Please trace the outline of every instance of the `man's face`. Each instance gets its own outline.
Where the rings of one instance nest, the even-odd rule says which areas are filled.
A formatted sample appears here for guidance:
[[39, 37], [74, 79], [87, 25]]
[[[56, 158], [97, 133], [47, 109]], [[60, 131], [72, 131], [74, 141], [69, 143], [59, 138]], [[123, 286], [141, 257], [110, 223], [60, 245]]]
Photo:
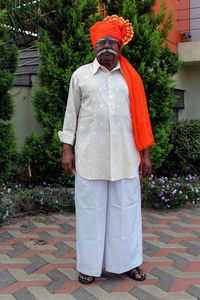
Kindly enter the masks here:
[[117, 61], [117, 60], [119, 53], [119, 46], [118, 41], [111, 36], [105, 36], [97, 41], [95, 47], [95, 55], [100, 64], [104, 65], [106, 63], [111, 63]]

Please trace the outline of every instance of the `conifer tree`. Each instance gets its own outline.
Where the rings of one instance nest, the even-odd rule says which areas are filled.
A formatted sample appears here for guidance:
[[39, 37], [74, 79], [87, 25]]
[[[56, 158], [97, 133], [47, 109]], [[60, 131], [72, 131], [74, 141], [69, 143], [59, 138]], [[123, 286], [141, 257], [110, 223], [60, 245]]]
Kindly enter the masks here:
[[167, 13], [167, 6], [164, 0], [161, 4], [160, 10], [156, 15], [153, 9], [157, 0], [117, 0], [113, 1], [105, 1], [108, 6], [108, 15], [117, 14], [125, 19], [129, 19], [133, 26], [134, 34], [132, 41], [124, 47], [122, 54], [132, 65], [136, 69], [140, 75], [144, 84], [147, 98], [150, 116], [156, 145], [152, 149], [152, 156], [153, 168], [156, 169], [160, 167], [171, 149], [169, 142], [169, 134], [170, 120], [173, 112], [172, 108], [176, 100], [173, 94], [174, 84], [172, 77], [178, 70], [180, 63], [178, 60], [178, 56], [173, 53], [165, 42], [169, 32], [172, 28], [172, 12]]
[[52, 1], [46, 0], [39, 1], [40, 8], [35, 11], [35, 16], [34, 20], [37, 20], [40, 34], [40, 39], [37, 43], [40, 51], [40, 56], [41, 64], [39, 74], [40, 87], [35, 93], [33, 102], [37, 117], [37, 120], [43, 125], [43, 132], [42, 136], [38, 136], [34, 133], [25, 140], [22, 153], [22, 162], [26, 165], [30, 164], [31, 169], [36, 171], [38, 177], [49, 182], [56, 181], [65, 181], [67, 176], [61, 167], [62, 145], [59, 141], [58, 136], [58, 131], [62, 129], [63, 122], [68, 93], [69, 83], [72, 73], [81, 65], [91, 62], [94, 58], [92, 47], [89, 34], [89, 27], [95, 23], [97, 19], [102, 18], [99, 16], [95, 16], [97, 4], [95, 0], [76, 0], [72, 1], [66, 0], [56, 0]]
[[5, 180], [7, 180], [11, 172], [12, 166], [12, 160], [16, 155], [16, 140], [14, 131], [13, 126], [10, 122], [14, 112], [13, 98], [9, 92], [13, 85], [14, 76], [13, 73], [15, 72], [17, 65], [17, 58], [18, 54], [17, 49], [15, 46], [6, 47], [5, 41], [7, 30], [5, 26], [6, 11], [2, 10], [0, 13], [0, 154], [0, 184]]

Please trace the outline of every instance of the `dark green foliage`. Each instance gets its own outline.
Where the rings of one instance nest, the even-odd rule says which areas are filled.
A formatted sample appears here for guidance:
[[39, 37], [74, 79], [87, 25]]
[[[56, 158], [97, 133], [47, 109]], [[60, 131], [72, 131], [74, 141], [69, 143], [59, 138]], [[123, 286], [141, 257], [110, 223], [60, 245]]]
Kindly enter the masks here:
[[36, 12], [36, 17], [37, 23], [40, 29], [40, 41], [36, 43], [39, 48], [41, 56], [41, 66], [39, 72], [39, 80], [42, 87], [35, 92], [33, 102], [37, 116], [37, 120], [43, 125], [43, 135], [39, 137], [34, 134], [27, 138], [22, 149], [21, 161], [25, 167], [30, 163], [31, 170], [35, 171], [40, 179], [50, 182], [66, 182], [67, 176], [61, 167], [62, 145], [58, 138], [58, 131], [62, 130], [62, 126], [67, 100], [69, 84], [72, 72], [82, 65], [90, 62], [94, 59], [94, 55], [89, 34], [89, 27], [96, 22], [96, 18], [100, 19], [100, 16], [94, 17], [97, 3], [93, 0], [77, 0], [73, 1], [61, 0], [52, 1], [46, 0], [40, 1], [40, 9], [46, 17], [42, 16]]
[[171, 78], [177, 72], [180, 65], [177, 55], [170, 51], [169, 47], [164, 45], [163, 43], [172, 27], [172, 11], [167, 15], [167, 7], [165, 1], [161, 4], [160, 12], [156, 15], [153, 8], [157, 0], [148, 0], [144, 1], [134, 0], [116, 0], [114, 6], [112, 1], [108, 8], [108, 15], [117, 14], [127, 19], [129, 19], [133, 26], [134, 34], [132, 41], [124, 47], [122, 54], [133, 66], [137, 70], [141, 77], [145, 88], [149, 109], [150, 116], [156, 145], [152, 149], [152, 155], [153, 169], [156, 169], [161, 166], [172, 147], [169, 143], [169, 135], [170, 119], [172, 115], [172, 108], [175, 102], [175, 99], [172, 92], [174, 88], [174, 83]]
[[13, 115], [14, 111], [13, 99], [9, 92], [13, 85], [14, 74], [13, 74], [16, 69], [17, 65], [17, 57], [18, 53], [16, 47], [14, 46], [7, 48], [4, 43], [6, 35], [7, 30], [4, 26], [5, 21], [6, 13], [5, 11], [0, 11], [0, 154], [0, 184], [5, 180], [7, 180], [11, 172], [12, 166], [12, 161], [16, 156], [16, 141], [13, 127], [10, 121]]
[[[36, 135], [37, 134], [32, 133], [31, 135], [26, 138], [24, 143], [22, 151], [23, 153], [23, 162], [25, 167], [31, 166], [31, 172], [32, 170], [33, 172], [32, 167], [39, 165], [41, 170], [42, 170], [43, 166], [43, 164], [45, 161], [45, 148], [46, 148], [43, 142], [41, 137]], [[30, 162], [30, 156], [32, 160]], [[39, 156], [38, 154], [39, 152]]]
[[169, 154], [163, 167], [163, 171], [170, 175], [175, 174], [181, 175], [192, 174], [200, 174], [200, 120], [190, 120], [192, 121], [183, 120], [172, 126], [170, 134], [170, 142], [173, 146], [172, 150]]
[[12, 166], [12, 162], [16, 156], [16, 139], [13, 126], [12, 124], [4, 124], [0, 121], [0, 154], [1, 152], [0, 159], [0, 183], [1, 183], [6, 180], [7, 180], [11, 172]]

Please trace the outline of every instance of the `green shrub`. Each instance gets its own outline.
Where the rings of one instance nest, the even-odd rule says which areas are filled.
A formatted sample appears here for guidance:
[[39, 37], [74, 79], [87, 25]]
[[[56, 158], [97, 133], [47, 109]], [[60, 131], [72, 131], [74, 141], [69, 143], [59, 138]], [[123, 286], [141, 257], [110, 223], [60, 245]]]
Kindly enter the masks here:
[[161, 172], [171, 175], [175, 173], [179, 175], [194, 174], [200, 174], [200, 120], [184, 120], [180, 121], [172, 126], [170, 134], [170, 142], [173, 148], [166, 159]]
[[200, 187], [199, 178], [196, 176], [189, 175], [185, 177], [178, 177], [176, 173], [173, 177], [169, 178], [167, 177], [157, 178], [154, 176], [144, 179], [143, 190], [143, 204], [146, 206], [158, 209], [165, 209], [180, 208], [189, 201], [194, 204], [200, 200], [199, 189]]
[[4, 43], [6, 36], [7, 29], [4, 25], [5, 20], [6, 16], [6, 12], [4, 10], [0, 12], [0, 154], [1, 152], [0, 161], [0, 183], [8, 179], [11, 173], [12, 167], [12, 162], [16, 156], [16, 140], [14, 130], [12, 125], [10, 122], [13, 115], [14, 111], [13, 99], [9, 92], [13, 85], [14, 76], [13, 73], [15, 72], [17, 65], [17, 58], [18, 52], [15, 46], [6, 47]]
[[14, 129], [12, 124], [5, 124], [0, 122], [0, 154], [1, 152], [0, 159], [0, 183], [8, 179], [11, 174], [13, 160], [16, 158], [16, 135], [15, 137]]
[[57, 131], [55, 128], [55, 134], [52, 140], [51, 145], [49, 142], [48, 148], [44, 140], [44, 136], [39, 136], [33, 133], [25, 139], [25, 140], [20, 153], [18, 156], [18, 165], [21, 165], [27, 169], [29, 165], [31, 170], [34, 183], [35, 182], [40, 183], [44, 181], [44, 180], [48, 180], [48, 182], [55, 183], [63, 185], [63, 186], [67, 184], [69, 186], [74, 185], [74, 177], [70, 178], [62, 168], [61, 165], [62, 149], [62, 145], [58, 139]]

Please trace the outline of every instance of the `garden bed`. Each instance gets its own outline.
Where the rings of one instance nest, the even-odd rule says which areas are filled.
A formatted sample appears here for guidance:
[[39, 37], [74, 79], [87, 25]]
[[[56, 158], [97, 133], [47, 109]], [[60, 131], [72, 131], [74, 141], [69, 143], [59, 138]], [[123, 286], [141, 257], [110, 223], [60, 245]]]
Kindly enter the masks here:
[[20, 184], [16, 184], [4, 183], [1, 188], [0, 195], [1, 195], [0, 204], [0, 222], [11, 216], [20, 216], [28, 214], [33, 214], [35, 215], [41, 213], [45, 214], [49, 214], [54, 212], [73, 211], [75, 210], [75, 201], [74, 188], [59, 187], [55, 187], [49, 184], [44, 183], [42, 186], [36, 186], [33, 188], [29, 188], [25, 187]]
[[[2, 184], [0, 192], [0, 222], [1, 222], [14, 217], [22, 217], [26, 215], [40, 215], [64, 212], [75, 212], [75, 199], [74, 188], [68, 188], [60, 186], [51, 185], [44, 182], [42, 186], [37, 186], [30, 188], [26, 187], [21, 184], [13, 184], [7, 182]], [[157, 209], [166, 210], [177, 209], [200, 205], [200, 198], [199, 194], [200, 186], [200, 178], [196, 175], [189, 175], [185, 177], [178, 177], [176, 174], [172, 177], [159, 177], [152, 176], [142, 180], [142, 206], [146, 209]]]

